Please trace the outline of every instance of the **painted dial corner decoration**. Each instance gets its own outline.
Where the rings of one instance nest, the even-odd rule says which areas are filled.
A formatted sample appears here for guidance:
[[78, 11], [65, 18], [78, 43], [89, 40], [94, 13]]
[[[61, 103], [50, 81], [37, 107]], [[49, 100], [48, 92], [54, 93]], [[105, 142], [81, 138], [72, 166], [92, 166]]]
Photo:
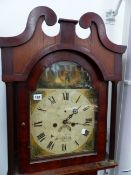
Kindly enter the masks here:
[[78, 154], [86, 154], [95, 152], [95, 145], [96, 139], [95, 135], [97, 127], [97, 97], [95, 89], [92, 86], [91, 78], [87, 71], [77, 64], [72, 62], [63, 61], [53, 64], [49, 67], [45, 69], [40, 78], [38, 84], [36, 91], [30, 93], [30, 145], [31, 149], [30, 153], [31, 161], [42, 159], [46, 159], [51, 157], [55, 157], [64, 155], [71, 156]]

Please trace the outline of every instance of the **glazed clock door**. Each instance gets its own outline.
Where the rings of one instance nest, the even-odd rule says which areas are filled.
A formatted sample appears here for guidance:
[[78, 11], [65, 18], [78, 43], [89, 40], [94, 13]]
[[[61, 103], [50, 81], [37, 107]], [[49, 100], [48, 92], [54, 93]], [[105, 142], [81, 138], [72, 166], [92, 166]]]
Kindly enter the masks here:
[[73, 157], [77, 155], [90, 154], [94, 154], [96, 151], [96, 143], [97, 121], [97, 117], [98, 99], [96, 90], [92, 87], [92, 80], [90, 74], [81, 66], [76, 63], [67, 61], [60, 61], [51, 65], [44, 70], [40, 77], [38, 81], [36, 90], [30, 93], [30, 149], [30, 158], [31, 162], [35, 161], [39, 161], [41, 159], [46, 160], [65, 156], [68, 157]]
[[[50, 54], [41, 59], [33, 68], [25, 85], [19, 85], [20, 87], [18, 91], [19, 101], [18, 105], [20, 109], [19, 117], [19, 121], [22, 125], [19, 133], [21, 142], [24, 146], [20, 148], [19, 152], [20, 154], [20, 169], [24, 172], [31, 172], [47, 170], [52, 169], [60, 168], [73, 165], [79, 165], [85, 163], [91, 163], [103, 160], [105, 159], [106, 129], [106, 115], [107, 107], [106, 103], [107, 99], [107, 84], [104, 82], [98, 69], [95, 65], [87, 61], [80, 55], [74, 53], [63, 51]], [[24, 114], [22, 109], [25, 109]], [[25, 123], [23, 126], [23, 120]]]

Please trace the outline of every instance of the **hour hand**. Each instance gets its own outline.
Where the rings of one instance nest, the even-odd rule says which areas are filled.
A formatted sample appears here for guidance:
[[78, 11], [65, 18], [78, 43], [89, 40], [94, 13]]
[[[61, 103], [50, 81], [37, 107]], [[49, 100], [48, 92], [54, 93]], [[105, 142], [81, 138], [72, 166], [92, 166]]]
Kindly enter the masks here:
[[71, 114], [64, 120], [63, 119], [63, 124], [67, 124], [69, 119], [73, 117], [72, 116], [75, 114], [73, 113]]

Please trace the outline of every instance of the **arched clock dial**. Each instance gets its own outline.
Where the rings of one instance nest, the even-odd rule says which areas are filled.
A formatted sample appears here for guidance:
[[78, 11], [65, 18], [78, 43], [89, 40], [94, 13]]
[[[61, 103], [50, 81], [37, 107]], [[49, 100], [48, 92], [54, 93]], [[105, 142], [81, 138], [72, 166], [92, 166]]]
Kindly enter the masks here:
[[90, 153], [95, 151], [95, 137], [96, 125], [97, 97], [94, 89], [91, 85], [91, 78], [87, 72], [80, 66], [72, 62], [64, 61], [53, 64], [45, 69], [40, 78], [38, 83], [37, 90], [31, 93], [31, 98], [30, 123], [30, 127], [31, 157], [34, 159], [38, 158], [42, 158], [50, 156], [57, 156], [61, 155], [66, 154], [70, 155], [80, 153]]
[[30, 123], [31, 131], [32, 136], [36, 143], [44, 150], [50, 154], [51, 153], [56, 154], [71, 153], [75, 151], [77, 151], [86, 143], [89, 138], [93, 133], [94, 127], [94, 110], [96, 106], [93, 105], [84, 95], [85, 90], [73, 89], [45, 89], [44, 92], [45, 96], [39, 102], [35, 107], [35, 108], [31, 115], [31, 119]]

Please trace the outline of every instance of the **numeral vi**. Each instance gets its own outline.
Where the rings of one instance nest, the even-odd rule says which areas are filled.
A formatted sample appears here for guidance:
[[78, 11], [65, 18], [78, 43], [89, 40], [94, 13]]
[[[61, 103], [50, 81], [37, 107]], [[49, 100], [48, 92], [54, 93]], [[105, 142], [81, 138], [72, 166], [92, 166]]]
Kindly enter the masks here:
[[62, 151], [66, 151], [66, 144], [62, 144]]

